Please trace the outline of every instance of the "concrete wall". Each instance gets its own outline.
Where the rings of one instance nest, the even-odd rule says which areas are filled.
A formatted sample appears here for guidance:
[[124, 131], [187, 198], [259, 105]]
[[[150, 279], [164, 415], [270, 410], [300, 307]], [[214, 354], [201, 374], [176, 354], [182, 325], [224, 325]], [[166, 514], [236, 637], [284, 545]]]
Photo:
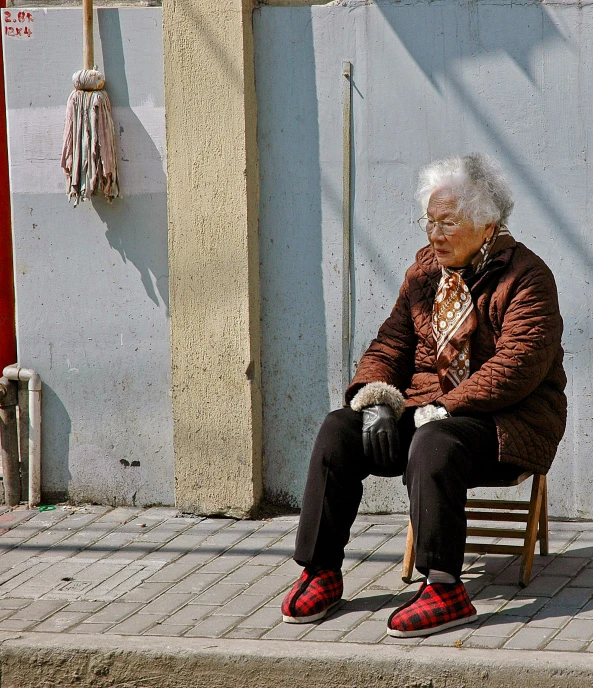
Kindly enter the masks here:
[[[421, 211], [412, 199], [419, 168], [432, 159], [478, 149], [498, 157], [508, 173], [517, 198], [510, 226], [513, 234], [544, 258], [557, 277], [564, 320], [569, 409], [568, 428], [549, 479], [551, 514], [562, 517], [593, 518], [593, 493], [591, 372], [593, 356], [593, 238], [588, 226], [593, 180], [589, 149], [593, 120], [593, 91], [590, 78], [593, 62], [593, 7], [574, 3], [428, 1], [408, 2], [344, 0], [341, 7], [262, 7], [255, 11], [261, 186], [262, 380], [264, 396], [265, 485], [269, 497], [297, 505], [301, 498], [312, 441], [325, 413], [341, 404], [341, 344], [342, 60], [353, 62], [353, 265], [353, 367], [392, 307], [405, 270], [424, 241], [414, 223]], [[408, 498], [399, 480], [369, 479], [365, 492], [363, 510], [406, 511]]]
[[164, 5], [165, 86], [167, 117], [168, 185], [171, 285], [174, 435], [177, 503], [183, 510], [241, 516], [249, 514], [261, 496], [261, 418], [258, 245], [257, 241], [258, 179], [251, 0], [178, 0]]
[[47, 497], [69, 494], [72, 499], [122, 504], [174, 503], [169, 322], [162, 37], [160, 9], [99, 9], [95, 14], [95, 60], [106, 76], [117, 135], [123, 198], [109, 205], [98, 197], [75, 208], [68, 203], [60, 160], [65, 107], [71, 87], [71, 74], [82, 66], [82, 17], [79, 9], [31, 9], [30, 37], [4, 36], [17, 303], [17, 334], [20, 365], [36, 368], [43, 380], [43, 493]]

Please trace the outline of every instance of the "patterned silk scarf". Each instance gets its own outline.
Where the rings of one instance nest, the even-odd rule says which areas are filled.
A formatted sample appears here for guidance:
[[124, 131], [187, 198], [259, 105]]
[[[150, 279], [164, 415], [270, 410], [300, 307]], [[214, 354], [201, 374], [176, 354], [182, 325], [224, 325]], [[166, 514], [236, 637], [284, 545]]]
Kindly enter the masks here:
[[437, 370], [441, 387], [446, 394], [470, 376], [470, 338], [477, 326], [477, 318], [471, 295], [464, 278], [478, 274], [486, 268], [492, 257], [504, 249], [515, 246], [515, 241], [506, 226], [501, 226], [495, 233], [490, 241], [483, 245], [468, 267], [458, 270], [443, 267], [433, 306], [432, 325], [435, 343]]

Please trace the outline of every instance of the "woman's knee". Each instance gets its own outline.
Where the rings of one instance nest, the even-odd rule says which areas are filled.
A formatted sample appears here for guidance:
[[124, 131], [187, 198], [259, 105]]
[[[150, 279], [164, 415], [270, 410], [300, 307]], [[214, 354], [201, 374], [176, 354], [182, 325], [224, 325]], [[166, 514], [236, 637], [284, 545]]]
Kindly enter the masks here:
[[450, 471], [455, 463], [464, 460], [465, 451], [458, 438], [447, 429], [445, 421], [432, 421], [418, 428], [414, 434], [410, 447], [408, 459], [408, 473], [413, 473], [417, 471], [434, 476]]

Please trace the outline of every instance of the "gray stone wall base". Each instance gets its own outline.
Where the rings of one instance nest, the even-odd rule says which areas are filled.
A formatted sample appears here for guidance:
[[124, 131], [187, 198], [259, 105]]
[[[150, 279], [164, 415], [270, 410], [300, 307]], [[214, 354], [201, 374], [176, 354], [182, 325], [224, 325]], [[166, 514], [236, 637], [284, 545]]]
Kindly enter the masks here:
[[593, 683], [593, 659], [588, 653], [552, 652], [541, 653], [524, 651], [429, 647], [369, 646], [341, 643], [203, 639], [23, 633], [4, 639], [1, 649], [1, 688], [108, 688], [297, 688], [517, 688], [590, 688]]

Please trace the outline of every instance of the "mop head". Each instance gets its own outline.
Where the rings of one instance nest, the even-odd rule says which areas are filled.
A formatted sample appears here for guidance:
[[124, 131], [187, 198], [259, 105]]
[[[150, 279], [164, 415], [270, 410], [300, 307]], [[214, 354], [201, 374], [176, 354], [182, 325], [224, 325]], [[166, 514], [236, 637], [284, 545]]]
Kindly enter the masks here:
[[105, 80], [99, 70], [79, 70], [73, 76], [74, 89], [68, 98], [61, 164], [68, 179], [68, 199], [74, 199], [74, 207], [80, 201], [88, 198], [97, 193], [102, 193], [109, 202], [120, 195], [119, 191], [115, 135], [109, 98], [103, 90]]

